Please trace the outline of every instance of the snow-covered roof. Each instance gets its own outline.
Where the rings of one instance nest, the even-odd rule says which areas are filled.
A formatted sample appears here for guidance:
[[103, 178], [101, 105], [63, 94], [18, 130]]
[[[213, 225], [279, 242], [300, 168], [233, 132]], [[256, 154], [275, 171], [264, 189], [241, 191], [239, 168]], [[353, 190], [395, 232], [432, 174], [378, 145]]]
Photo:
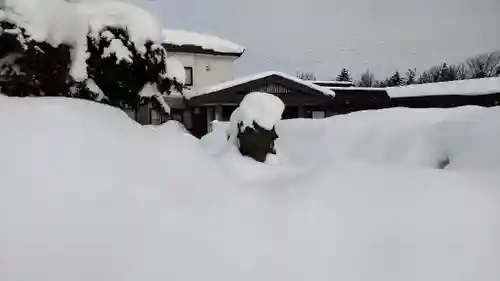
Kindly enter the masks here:
[[412, 97], [421, 96], [457, 95], [480, 95], [496, 93], [500, 93], [500, 77], [495, 78], [491, 78], [473, 79], [456, 81], [424, 84], [418, 84], [407, 86], [386, 88], [388, 95], [392, 98]]
[[223, 54], [236, 54], [241, 55], [245, 50], [245, 48], [233, 42], [210, 35], [196, 33], [182, 30], [164, 29], [163, 32], [163, 42], [170, 45], [182, 47], [183, 46], [195, 46], [200, 48], [204, 50], [207, 50]]
[[187, 98], [192, 98], [197, 96], [209, 94], [215, 92], [229, 88], [256, 80], [275, 75], [294, 82], [305, 86], [315, 90], [327, 96], [335, 97], [335, 92], [324, 87], [319, 86], [305, 80], [279, 72], [273, 71], [268, 71], [249, 76], [239, 78], [229, 81], [218, 84], [199, 90], [195, 90], [187, 92], [185, 94]]

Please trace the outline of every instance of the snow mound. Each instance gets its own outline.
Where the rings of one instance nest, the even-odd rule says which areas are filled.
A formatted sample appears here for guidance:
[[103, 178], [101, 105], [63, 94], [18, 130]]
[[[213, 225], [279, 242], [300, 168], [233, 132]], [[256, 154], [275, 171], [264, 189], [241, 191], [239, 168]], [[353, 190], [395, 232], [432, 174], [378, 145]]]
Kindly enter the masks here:
[[[380, 165], [399, 166], [415, 168], [443, 168], [455, 170], [500, 170], [500, 152], [495, 148], [500, 141], [500, 108], [486, 108], [469, 106], [451, 109], [415, 109], [397, 108], [373, 111], [358, 112], [346, 115], [341, 115], [321, 120], [300, 119], [279, 121], [275, 127], [280, 138], [276, 142], [276, 148], [280, 153], [280, 158], [285, 157], [297, 165], [323, 165], [336, 164], [351, 161], [360, 161]], [[211, 154], [223, 149], [227, 137], [225, 132], [230, 124], [219, 122], [212, 133], [202, 138], [202, 143]]]
[[490, 78], [474, 79], [446, 82], [422, 84], [418, 84], [400, 87], [390, 87], [385, 89], [391, 98], [397, 98], [423, 96], [452, 95], [483, 95], [496, 93], [500, 93], [500, 77], [496, 77], [494, 78]]
[[231, 123], [237, 124], [242, 121], [243, 125], [242, 130], [247, 127], [253, 127], [254, 122], [266, 130], [271, 130], [280, 119], [285, 107], [284, 103], [277, 97], [271, 94], [259, 92], [252, 92], [245, 96], [237, 109], [231, 116]]
[[[93, 280], [124, 281], [155, 280], [282, 280], [299, 281], [312, 280], [377, 281], [424, 280], [496, 281], [500, 279], [500, 196], [498, 173], [475, 173], [369, 165], [344, 159], [338, 164], [322, 161], [332, 155], [342, 134], [361, 137], [357, 142], [369, 144], [383, 120], [402, 119], [400, 128], [427, 116], [394, 111], [346, 116], [336, 121], [324, 120], [281, 122], [281, 130], [291, 134], [281, 138], [290, 145], [312, 147], [314, 138], [307, 139], [316, 132], [316, 148], [323, 146], [324, 157], [308, 154], [302, 167], [263, 165], [232, 154], [222, 157], [210, 157], [198, 140], [182, 132], [174, 122], [155, 130], [136, 124], [122, 111], [92, 102], [59, 98], [10, 98], [0, 97], [0, 280], [45, 281], [84, 281]], [[456, 113], [467, 120], [481, 120], [482, 110], [471, 109], [468, 113]], [[477, 132], [495, 128], [497, 118], [486, 126], [477, 128]], [[289, 156], [307, 156], [297, 146]], [[318, 164], [314, 170], [304, 166], [314, 162]], [[380, 136], [391, 134], [388, 128]], [[327, 144], [327, 136], [336, 137]], [[497, 132], [490, 135], [492, 143]], [[498, 111], [487, 112], [493, 117]]]
[[222, 39], [214, 36], [202, 34], [181, 30], [163, 29], [163, 41], [164, 43], [178, 46], [191, 45], [200, 47], [207, 50], [211, 50], [222, 53], [227, 53], [240, 54], [244, 52], [245, 48], [227, 40]]

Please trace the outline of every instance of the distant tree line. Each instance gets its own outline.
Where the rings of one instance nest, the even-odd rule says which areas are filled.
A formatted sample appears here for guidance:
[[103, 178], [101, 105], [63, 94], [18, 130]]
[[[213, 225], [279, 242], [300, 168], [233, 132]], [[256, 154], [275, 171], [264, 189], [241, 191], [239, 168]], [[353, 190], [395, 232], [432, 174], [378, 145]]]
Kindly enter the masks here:
[[[426, 70], [419, 74], [416, 68], [410, 69], [403, 73], [398, 70], [388, 77], [380, 80], [376, 79], [375, 74], [369, 70], [362, 73], [358, 79], [354, 81], [352, 77], [347, 68], [342, 68], [340, 72], [336, 77], [335, 81], [353, 81], [356, 86], [363, 87], [389, 87], [402, 86], [414, 84], [421, 84], [480, 78], [495, 77], [500, 77], [500, 51], [496, 52], [478, 55], [465, 61], [464, 63], [454, 64], [443, 63]], [[299, 72], [297, 76], [306, 80], [314, 80], [315, 76], [313, 72]]]
[[389, 77], [381, 80], [377, 80], [372, 72], [368, 70], [361, 74], [360, 79], [356, 81], [356, 86], [369, 87], [388, 87], [401, 86], [415, 84], [420, 84], [442, 82], [479, 78], [496, 77], [500, 76], [500, 52], [492, 52], [494, 53], [482, 54], [467, 60], [463, 63], [455, 64], [442, 63], [418, 74], [416, 68], [408, 69], [404, 74], [397, 71]]
[[314, 72], [302, 72], [300, 71], [296, 73], [296, 75], [297, 77], [303, 80], [316, 80], [316, 76], [315, 76]]

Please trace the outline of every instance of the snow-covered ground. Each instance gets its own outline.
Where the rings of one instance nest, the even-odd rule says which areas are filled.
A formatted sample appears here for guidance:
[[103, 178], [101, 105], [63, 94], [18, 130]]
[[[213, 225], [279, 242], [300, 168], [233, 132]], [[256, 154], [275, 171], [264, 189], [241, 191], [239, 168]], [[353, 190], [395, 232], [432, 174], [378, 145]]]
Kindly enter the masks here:
[[[347, 161], [359, 161], [379, 165], [394, 165], [411, 168], [438, 168], [443, 161], [449, 161], [446, 170], [472, 170], [477, 171], [500, 170], [500, 153], [495, 149], [500, 140], [500, 108], [486, 108], [468, 106], [454, 109], [417, 109], [397, 108], [374, 111], [366, 111], [324, 119], [298, 119], [281, 121], [277, 126], [277, 131], [280, 137], [277, 141], [277, 151], [290, 163], [295, 165], [314, 164], [325, 166], [333, 164], [340, 165]], [[224, 147], [228, 123], [218, 122], [214, 125], [214, 132], [202, 138], [202, 145], [213, 153], [219, 152]]]
[[[159, 127], [143, 127], [130, 120], [122, 111], [86, 101], [50, 98], [19, 99], [0, 97], [0, 280], [16, 281], [165, 280], [301, 280], [388, 281], [392, 280], [459, 281], [498, 281], [500, 277], [500, 135], [500, 109], [462, 108], [447, 110], [421, 110], [395, 109], [373, 112], [363, 112], [321, 120], [282, 121], [277, 127], [280, 137], [277, 146], [280, 164], [275, 166], [260, 164], [237, 155], [231, 146], [224, 146], [224, 125], [201, 141], [190, 136], [177, 123], [171, 122]], [[436, 161], [446, 156], [450, 163], [446, 170], [435, 169]]]

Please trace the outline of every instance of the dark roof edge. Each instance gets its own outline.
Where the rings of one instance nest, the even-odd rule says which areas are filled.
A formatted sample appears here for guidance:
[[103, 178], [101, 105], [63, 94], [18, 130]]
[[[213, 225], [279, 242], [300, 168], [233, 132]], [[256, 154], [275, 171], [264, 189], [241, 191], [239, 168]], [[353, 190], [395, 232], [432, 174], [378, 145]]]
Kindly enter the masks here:
[[189, 53], [202, 54], [218, 56], [224, 56], [239, 57], [246, 51], [244, 50], [241, 52], [224, 52], [216, 51], [212, 49], [206, 49], [200, 46], [194, 45], [177, 45], [168, 43], [164, 43], [163, 45], [167, 51], [168, 52]]

